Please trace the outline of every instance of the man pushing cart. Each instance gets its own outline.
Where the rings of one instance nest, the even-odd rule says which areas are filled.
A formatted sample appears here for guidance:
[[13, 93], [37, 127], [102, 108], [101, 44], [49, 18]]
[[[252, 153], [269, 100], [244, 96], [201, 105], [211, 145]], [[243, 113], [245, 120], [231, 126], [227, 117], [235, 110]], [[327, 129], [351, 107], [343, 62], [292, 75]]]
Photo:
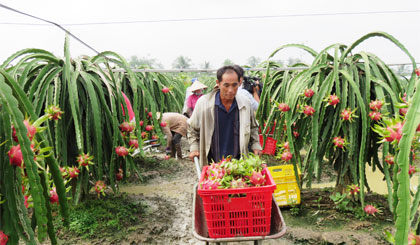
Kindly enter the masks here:
[[237, 93], [238, 89], [241, 84], [239, 71], [232, 66], [225, 66], [217, 70], [216, 86], [210, 93], [203, 96], [198, 100], [193, 113], [191, 117], [188, 121], [188, 139], [190, 146], [190, 154], [189, 156], [192, 161], [195, 157], [199, 157], [201, 166], [205, 166], [210, 162], [217, 162], [228, 156], [235, 158], [239, 158], [241, 154], [247, 154], [249, 149], [258, 156], [261, 152], [261, 146], [259, 142], [258, 127], [250, 102], [245, 96]]

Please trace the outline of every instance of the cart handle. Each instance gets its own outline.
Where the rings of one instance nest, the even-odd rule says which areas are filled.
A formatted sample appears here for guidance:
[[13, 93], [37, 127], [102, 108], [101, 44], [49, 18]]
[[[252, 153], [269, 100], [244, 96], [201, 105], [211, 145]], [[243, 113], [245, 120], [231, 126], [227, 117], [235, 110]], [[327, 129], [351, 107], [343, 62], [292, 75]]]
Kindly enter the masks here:
[[194, 161], [198, 177], [198, 180], [200, 180], [201, 172], [201, 170], [198, 157], [196, 157], [198, 156], [194, 157]]

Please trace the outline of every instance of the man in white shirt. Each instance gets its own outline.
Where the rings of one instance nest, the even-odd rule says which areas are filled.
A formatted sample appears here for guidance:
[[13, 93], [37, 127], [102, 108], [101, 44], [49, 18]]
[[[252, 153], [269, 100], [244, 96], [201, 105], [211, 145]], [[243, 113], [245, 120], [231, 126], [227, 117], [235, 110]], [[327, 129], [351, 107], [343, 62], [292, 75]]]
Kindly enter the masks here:
[[[255, 113], [258, 108], [260, 99], [259, 94], [259, 86], [254, 86], [253, 89], [252, 93], [244, 88], [244, 72], [243, 68], [238, 65], [234, 65], [233, 67], [238, 71], [240, 75], [240, 79], [242, 84], [240, 88], [238, 89], [238, 93], [242, 94], [243, 95], [249, 99], [251, 103], [251, 107], [254, 113]], [[259, 84], [259, 81], [256, 81], [256, 84]]]

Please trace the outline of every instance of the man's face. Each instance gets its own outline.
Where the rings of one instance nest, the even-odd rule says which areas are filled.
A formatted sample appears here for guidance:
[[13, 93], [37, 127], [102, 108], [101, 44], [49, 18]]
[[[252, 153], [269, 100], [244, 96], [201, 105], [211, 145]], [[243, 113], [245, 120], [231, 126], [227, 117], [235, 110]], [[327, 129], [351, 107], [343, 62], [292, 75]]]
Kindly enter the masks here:
[[222, 81], [216, 81], [217, 84], [220, 89], [220, 98], [223, 100], [233, 100], [241, 83], [240, 82], [238, 78], [238, 75], [234, 72], [227, 72], [229, 73], [224, 73], [222, 77]]

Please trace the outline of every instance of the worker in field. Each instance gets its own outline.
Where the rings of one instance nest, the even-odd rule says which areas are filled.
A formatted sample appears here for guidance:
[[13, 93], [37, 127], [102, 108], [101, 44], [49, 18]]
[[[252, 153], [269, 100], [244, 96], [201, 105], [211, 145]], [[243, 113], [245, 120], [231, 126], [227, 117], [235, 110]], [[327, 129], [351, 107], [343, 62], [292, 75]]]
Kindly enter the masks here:
[[192, 115], [188, 122], [188, 139], [190, 146], [190, 152], [189, 156], [192, 161], [195, 157], [199, 157], [201, 166], [206, 165], [211, 162], [217, 162], [225, 157], [230, 156], [234, 158], [240, 158], [241, 154], [247, 154], [249, 149], [255, 154], [259, 155], [261, 152], [261, 146], [259, 142], [258, 127], [250, 102], [245, 96], [236, 93], [241, 85], [240, 76], [240, 72], [232, 66], [224, 66], [217, 71], [216, 87], [209, 93], [203, 96], [198, 100]]
[[[166, 153], [172, 157], [172, 159], [176, 155], [178, 159], [182, 159], [182, 150], [180, 142], [182, 137], [186, 137], [187, 133], [187, 117], [181, 114], [172, 112], [162, 113], [161, 127], [162, 125], [162, 131], [167, 137], [167, 142]], [[160, 115], [158, 112], [158, 118]]]
[[237, 69], [239, 73], [241, 84], [240, 88], [238, 89], [238, 93], [242, 94], [243, 95], [249, 99], [251, 103], [251, 107], [254, 113], [257, 111], [259, 105], [261, 88], [260, 83], [260, 81], [255, 77], [244, 76], [245, 73], [242, 67], [238, 65], [234, 65], [233, 67]]
[[190, 89], [193, 84], [197, 81], [198, 81], [198, 78], [192, 78], [191, 83], [191, 85], [190, 86], [186, 88], [185, 95], [183, 110], [182, 109], [182, 114], [188, 117], [189, 117], [188, 114], [187, 109], [188, 111], [187, 102], [187, 101], [190, 95], [192, 95], [192, 91]]
[[207, 87], [207, 86], [203, 84], [198, 81], [197, 81], [193, 83], [193, 84], [189, 89], [192, 93], [187, 99], [187, 113], [188, 117], [191, 117], [193, 111], [198, 100], [201, 96], [203, 96], [204, 89], [208, 88]]

